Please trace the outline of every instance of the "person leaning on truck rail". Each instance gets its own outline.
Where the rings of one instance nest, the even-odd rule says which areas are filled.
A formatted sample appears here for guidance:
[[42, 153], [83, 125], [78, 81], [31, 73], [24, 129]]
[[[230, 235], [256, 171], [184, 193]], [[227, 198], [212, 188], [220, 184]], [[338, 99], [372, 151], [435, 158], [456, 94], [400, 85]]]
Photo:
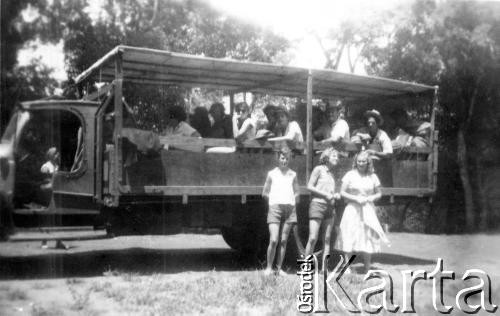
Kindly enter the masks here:
[[197, 137], [201, 137], [200, 133], [186, 122], [187, 116], [185, 110], [180, 106], [173, 106], [169, 108], [168, 113], [167, 127], [162, 134], [165, 136], [180, 136]]
[[400, 151], [408, 147], [425, 148], [430, 146], [430, 142], [431, 124], [426, 121], [419, 121], [410, 119], [407, 112], [403, 109], [397, 109], [392, 112], [390, 116], [395, 122], [397, 130], [397, 135], [392, 141], [393, 150]]
[[251, 117], [250, 108], [248, 104], [244, 102], [240, 102], [235, 105], [233, 117], [232, 116], [233, 133], [234, 137], [237, 142], [242, 142], [246, 140], [250, 140], [255, 138], [256, 132], [256, 121]]
[[230, 116], [226, 115], [224, 105], [221, 103], [217, 102], [212, 104], [210, 108], [209, 113], [213, 121], [209, 130], [208, 137], [211, 138], [224, 138], [228, 139], [233, 138], [233, 129], [231, 120]]
[[276, 137], [270, 138], [268, 140], [269, 142], [284, 141], [288, 141], [293, 143], [293, 145], [297, 145], [304, 142], [303, 136], [299, 124], [295, 121], [290, 121], [290, 115], [286, 108], [280, 106], [275, 112], [278, 119], [276, 129]]
[[263, 110], [263, 112], [265, 115], [268, 123], [265, 129], [269, 131], [269, 135], [271, 135], [275, 136], [276, 132], [277, 124], [278, 121], [277, 114], [278, 107], [272, 104], [267, 104]]
[[326, 139], [322, 140], [322, 143], [334, 143], [345, 142], [350, 140], [350, 133], [348, 123], [341, 116], [341, 103], [337, 102], [336, 104], [331, 106], [327, 107], [326, 112], [327, 120], [329, 124], [330, 128], [326, 136]]
[[210, 127], [211, 129], [211, 123], [209, 118], [209, 114], [208, 110], [204, 107], [203, 106], [199, 106], [194, 109], [194, 113], [190, 116], [190, 120], [191, 126], [197, 130], [200, 133], [201, 137], [209, 137]]
[[383, 187], [393, 187], [392, 170], [392, 162], [391, 160], [393, 152], [391, 141], [387, 133], [380, 128], [383, 124], [383, 119], [380, 113], [376, 110], [372, 109], [365, 112], [364, 114], [366, 126], [360, 129], [356, 132], [351, 140], [355, 143], [358, 142], [362, 142], [362, 149], [366, 151], [374, 161], [375, 168]]
[[365, 148], [366, 152], [374, 159], [379, 160], [377, 159], [389, 158], [392, 156], [393, 150], [390, 138], [385, 131], [380, 128], [383, 124], [383, 119], [379, 111], [373, 109], [365, 112], [364, 116], [366, 120], [365, 122], [366, 126], [356, 131], [351, 140], [354, 142], [361, 142]]

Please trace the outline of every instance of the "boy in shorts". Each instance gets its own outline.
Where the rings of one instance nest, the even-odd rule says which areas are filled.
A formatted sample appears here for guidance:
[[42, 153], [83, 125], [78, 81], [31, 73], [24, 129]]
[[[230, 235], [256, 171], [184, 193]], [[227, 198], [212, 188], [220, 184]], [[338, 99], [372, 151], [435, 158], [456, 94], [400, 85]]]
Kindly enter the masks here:
[[[269, 244], [267, 251], [267, 266], [264, 272], [265, 276], [272, 274], [272, 265], [274, 261], [277, 246], [279, 241], [280, 246], [276, 264], [279, 275], [287, 275], [281, 268], [285, 253], [289, 234], [291, 229], [297, 222], [296, 210], [295, 206], [300, 196], [298, 183], [296, 173], [288, 167], [291, 154], [289, 148], [282, 148], [278, 154], [278, 166], [268, 172], [262, 195], [268, 202], [269, 207], [267, 221], [269, 228], [270, 237]], [[281, 240], [279, 240], [279, 233], [281, 229]]]

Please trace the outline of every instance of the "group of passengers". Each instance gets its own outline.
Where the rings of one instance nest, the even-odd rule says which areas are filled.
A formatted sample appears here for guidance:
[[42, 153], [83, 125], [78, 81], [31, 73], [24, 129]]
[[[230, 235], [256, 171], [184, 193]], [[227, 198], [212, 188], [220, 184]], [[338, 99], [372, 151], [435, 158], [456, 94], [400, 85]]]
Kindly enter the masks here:
[[[232, 117], [226, 114], [223, 104], [218, 102], [211, 105], [209, 110], [203, 107], [197, 107], [190, 119], [190, 124], [186, 122], [187, 114], [182, 106], [172, 106], [168, 112], [167, 126], [162, 135], [169, 136], [183, 136], [234, 139], [239, 142], [255, 139], [266, 139], [270, 142], [287, 141], [297, 144], [304, 143], [302, 130], [298, 122], [291, 120], [289, 111], [284, 107], [280, 107], [269, 104], [263, 109], [267, 122], [264, 124], [252, 116], [250, 107], [246, 102], [237, 103], [234, 108], [234, 113]], [[369, 110], [364, 113], [364, 126], [351, 133], [344, 117], [344, 112], [341, 104], [337, 103], [327, 107], [320, 117], [319, 127], [315, 128], [313, 132], [314, 139], [326, 144], [353, 143], [358, 144], [377, 160], [390, 157], [394, 150], [398, 152], [410, 147], [425, 147], [429, 146], [430, 130], [430, 123], [411, 120], [405, 110], [399, 109], [392, 112], [390, 116], [395, 126], [391, 139], [385, 131], [380, 128], [384, 122], [381, 114], [376, 110]]]

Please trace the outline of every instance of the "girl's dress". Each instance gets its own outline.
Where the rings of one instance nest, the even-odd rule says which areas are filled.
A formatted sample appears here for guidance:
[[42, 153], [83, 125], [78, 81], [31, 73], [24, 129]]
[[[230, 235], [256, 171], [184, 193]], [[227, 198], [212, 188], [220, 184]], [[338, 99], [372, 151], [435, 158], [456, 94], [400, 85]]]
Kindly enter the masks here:
[[[366, 202], [363, 206], [352, 201], [347, 204], [342, 217], [340, 225], [340, 233], [336, 242], [336, 248], [345, 252], [361, 252], [372, 253], [380, 251], [380, 241], [388, 242], [387, 238], [378, 220], [373, 202]], [[361, 175], [357, 170], [351, 170], [342, 178], [342, 183], [347, 185], [347, 193], [358, 196], [367, 196], [375, 194], [375, 188], [380, 186], [380, 182], [376, 174]]]

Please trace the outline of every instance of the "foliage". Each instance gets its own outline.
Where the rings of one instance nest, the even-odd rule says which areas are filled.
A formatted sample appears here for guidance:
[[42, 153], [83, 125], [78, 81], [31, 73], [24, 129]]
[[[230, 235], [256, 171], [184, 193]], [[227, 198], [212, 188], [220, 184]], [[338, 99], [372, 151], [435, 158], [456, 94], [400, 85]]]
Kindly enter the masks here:
[[498, 150], [492, 152], [491, 148], [499, 146], [494, 142], [500, 124], [499, 109], [500, 95], [495, 78], [500, 74], [500, 18], [500, 5], [496, 3], [470, 2], [437, 2], [424, 0], [415, 2], [405, 18], [396, 26], [387, 46], [374, 49], [366, 56], [369, 62], [369, 70], [375, 74], [393, 78], [440, 85], [440, 97], [441, 113], [438, 126], [440, 131], [441, 146], [443, 150], [455, 153], [464, 194], [466, 221], [466, 227], [473, 230], [479, 218], [483, 229], [488, 217], [483, 212], [479, 203], [473, 204], [479, 199], [480, 188], [473, 193], [473, 180], [470, 176], [471, 169], [470, 161], [492, 161], [491, 155], [498, 155]]
[[32, 24], [24, 23], [20, 14], [22, 10], [37, 2], [33, 0], [21, 0], [17, 1], [1, 1], [1, 50], [1, 67], [0, 71], [1, 77], [1, 83], [0, 104], [1, 108], [0, 125], [2, 129], [6, 126], [7, 120], [10, 116], [11, 109], [19, 101], [35, 99], [46, 96], [53, 91], [56, 85], [54, 80], [50, 80], [51, 70], [39, 65], [39, 61], [33, 60], [30, 65], [21, 67], [17, 66], [17, 54], [19, 50], [27, 42], [35, 38], [37, 33]]
[[[277, 55], [283, 52], [288, 46], [287, 40], [270, 32], [248, 23], [244, 23], [214, 10], [205, 2], [195, 0], [181, 1], [172, 0], [160, 1], [145, 0], [103, 1], [103, 5], [97, 16], [90, 15], [89, 0], [60, 0], [22, 1], [10, 5], [7, 11], [2, 10], [2, 14], [9, 12], [13, 18], [1, 22], [11, 26], [13, 39], [7, 38], [16, 47], [12, 51], [11, 59], [15, 60], [18, 49], [27, 41], [36, 37], [42, 41], [59, 42], [62, 38], [69, 81], [63, 84], [65, 88], [65, 96], [74, 98], [73, 92], [76, 91], [71, 82], [76, 76], [117, 45], [125, 45], [145, 47], [222, 58], [226, 57], [256, 61], [270, 62]], [[151, 112], [152, 116], [143, 118], [143, 122], [152, 121], [150, 128], [161, 129], [162, 123], [154, 109], [165, 103], [165, 91], [176, 92], [176, 103], [183, 105], [189, 91], [170, 87], [161, 87], [157, 89], [148, 89], [143, 94], [143, 100], [139, 111], [144, 116]], [[19, 14], [28, 5], [37, 12], [36, 18], [28, 24]], [[129, 89], [132, 93], [125, 97], [137, 99], [137, 91]]]

